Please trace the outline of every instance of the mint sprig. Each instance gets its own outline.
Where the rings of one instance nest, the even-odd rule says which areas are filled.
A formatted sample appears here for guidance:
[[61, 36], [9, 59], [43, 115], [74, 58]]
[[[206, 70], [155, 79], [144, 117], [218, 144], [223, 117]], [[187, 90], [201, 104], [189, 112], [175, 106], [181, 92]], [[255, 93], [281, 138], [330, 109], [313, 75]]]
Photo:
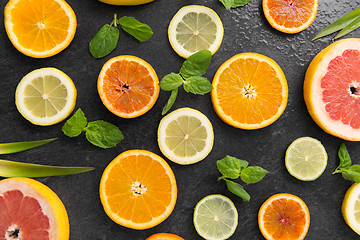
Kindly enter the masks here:
[[79, 108], [71, 118], [67, 120], [62, 128], [63, 133], [67, 136], [72, 137], [78, 137], [81, 133], [85, 131], [87, 140], [94, 145], [103, 148], [110, 148], [114, 147], [124, 139], [122, 133], [117, 126], [101, 120], [96, 121], [88, 122], [83, 111]]
[[235, 8], [239, 7], [244, 6], [252, 0], [219, 0], [225, 7], [226, 9]]
[[217, 161], [217, 167], [222, 175], [219, 179], [225, 180], [228, 190], [234, 194], [240, 197], [245, 201], [250, 201], [250, 196], [244, 189], [241, 185], [228, 179], [236, 179], [240, 177], [242, 181], [249, 184], [258, 182], [262, 180], [268, 172], [268, 171], [258, 166], [248, 166], [248, 162], [244, 160], [241, 160], [231, 156], [227, 156], [222, 159]]
[[356, 164], [352, 165], [352, 162], [349, 154], [344, 143], [342, 143], [339, 148], [338, 155], [340, 160], [340, 164], [339, 165], [332, 174], [341, 173], [344, 179], [356, 182], [360, 182], [360, 165]]
[[205, 73], [211, 61], [212, 55], [209, 50], [203, 50], [193, 54], [185, 60], [179, 72], [180, 73], [171, 73], [163, 77], [159, 85], [162, 90], [167, 91], [172, 91], [171, 95], [167, 103], [163, 109], [162, 114], [163, 115], [167, 113], [175, 102], [178, 92], [178, 87], [183, 86], [185, 91], [190, 93], [203, 95], [211, 91], [213, 88], [210, 82], [206, 78], [202, 77]]
[[116, 47], [118, 43], [120, 33], [118, 27], [120, 24], [122, 29], [140, 41], [145, 41], [151, 38], [153, 32], [151, 28], [147, 25], [140, 22], [134, 18], [130, 17], [124, 16], [118, 19], [116, 14], [114, 14], [114, 18], [111, 24], [105, 24], [98, 32], [90, 42], [89, 47], [90, 52], [94, 58], [101, 58], [106, 56], [113, 51]]

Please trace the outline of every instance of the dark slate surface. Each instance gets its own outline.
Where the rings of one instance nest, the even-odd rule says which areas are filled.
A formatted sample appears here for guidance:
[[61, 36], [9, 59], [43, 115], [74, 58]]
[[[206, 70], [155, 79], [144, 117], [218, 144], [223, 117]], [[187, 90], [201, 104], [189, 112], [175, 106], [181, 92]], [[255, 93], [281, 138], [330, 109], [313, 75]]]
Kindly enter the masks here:
[[[229, 239], [263, 239], [257, 224], [257, 214], [262, 203], [273, 194], [284, 192], [295, 194], [307, 202], [311, 215], [311, 225], [306, 239], [319, 240], [360, 238], [345, 223], [341, 214], [342, 199], [351, 182], [345, 180], [339, 175], [330, 175], [338, 164], [337, 151], [342, 140], [327, 134], [315, 124], [308, 113], [303, 98], [303, 80], [308, 64], [317, 53], [332, 42], [331, 36], [311, 43], [310, 40], [316, 33], [333, 21], [358, 7], [357, 1], [347, 0], [320, 0], [318, 14], [313, 24], [303, 32], [293, 35], [283, 34], [272, 28], [266, 20], [262, 11], [261, 0], [254, 0], [246, 6], [228, 11], [216, 0], [156, 0], [152, 3], [134, 7], [124, 7], [107, 5], [95, 0], [67, 0], [76, 13], [78, 24], [76, 35], [69, 47], [54, 57], [43, 59], [33, 59], [22, 54], [13, 47], [6, 34], [2, 16], [0, 20], [0, 127], [0, 142], [6, 142], [42, 139], [58, 137], [57, 142], [25, 152], [1, 157], [9, 160], [65, 166], [95, 166], [97, 171], [79, 175], [38, 179], [54, 190], [65, 204], [70, 220], [71, 240], [145, 239], [153, 233], [168, 232], [180, 235], [186, 239], [200, 239], [192, 225], [193, 208], [199, 200], [210, 194], [220, 193], [232, 199], [239, 211], [239, 224], [235, 234]], [[213, 110], [209, 95], [199, 96], [188, 94], [181, 90], [173, 109], [187, 106], [195, 108], [204, 113], [212, 122], [215, 133], [214, 148], [208, 157], [200, 163], [188, 166], [181, 166], [168, 161], [176, 176], [178, 187], [178, 199], [174, 211], [166, 221], [151, 229], [140, 231], [125, 228], [111, 221], [104, 212], [100, 202], [98, 190], [101, 174], [109, 162], [121, 152], [131, 149], [145, 149], [161, 155], [157, 142], [156, 131], [161, 117], [161, 110], [170, 95], [162, 91], [156, 104], [148, 113], [135, 119], [126, 120], [115, 116], [104, 107], [97, 93], [96, 82], [101, 67], [109, 58], [123, 54], [131, 54], [144, 59], [152, 65], [160, 78], [169, 73], [178, 71], [183, 61], [172, 49], [167, 39], [167, 27], [172, 17], [180, 7], [191, 4], [202, 4], [215, 10], [223, 21], [225, 32], [221, 47], [213, 58], [206, 77], [211, 80], [219, 66], [236, 53], [255, 52], [271, 57], [282, 67], [288, 81], [289, 95], [287, 109], [275, 123], [263, 129], [250, 131], [236, 129], [224, 123]], [[89, 120], [102, 119], [117, 125], [123, 132], [125, 140], [115, 148], [104, 150], [93, 146], [87, 142], [84, 136], [72, 139], [65, 137], [61, 131], [62, 123], [47, 127], [34, 126], [20, 115], [14, 104], [15, 89], [22, 77], [32, 70], [49, 66], [56, 67], [69, 75], [73, 80], [78, 91], [76, 108], [82, 108]], [[328, 166], [322, 176], [314, 182], [302, 182], [289, 175], [284, 164], [285, 151], [292, 141], [302, 136], [310, 136], [319, 139], [324, 145], [329, 155]], [[111, 22], [114, 12], [121, 16], [132, 16], [150, 25], [155, 33], [149, 41], [140, 43], [122, 31], [117, 49], [108, 56], [99, 60], [92, 58], [88, 50], [88, 43], [102, 25]], [[227, 154], [247, 160], [252, 165], [259, 165], [270, 171], [262, 182], [245, 187], [252, 197], [251, 202], [244, 202], [227, 191], [224, 183], [216, 181], [219, 176], [215, 162]], [[357, 142], [346, 142], [354, 162], [359, 163], [360, 148]], [[0, 0], [0, 7], [2, 14], [7, 1]], [[360, 33], [356, 31], [346, 37], [357, 37]]]

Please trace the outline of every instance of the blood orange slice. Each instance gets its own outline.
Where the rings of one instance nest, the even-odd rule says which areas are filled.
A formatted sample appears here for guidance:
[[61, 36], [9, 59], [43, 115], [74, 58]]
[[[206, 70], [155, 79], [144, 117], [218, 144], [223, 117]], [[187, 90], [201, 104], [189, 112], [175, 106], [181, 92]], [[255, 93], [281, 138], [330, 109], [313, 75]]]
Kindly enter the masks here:
[[306, 73], [304, 84], [304, 97], [309, 112], [314, 121], [326, 132], [333, 135], [346, 140], [356, 141], [360, 141], [360, 48], [360, 39], [345, 39], [336, 42], [321, 51], [311, 62]]
[[272, 27], [282, 32], [289, 33], [297, 33], [309, 27], [314, 20], [316, 16], [318, 8], [318, 0], [263, 0], [263, 10], [266, 18]]
[[259, 211], [258, 217], [259, 227], [264, 237], [268, 240], [300, 240], [304, 239], [307, 233], [310, 223], [310, 216], [309, 211], [305, 203], [298, 197], [291, 194], [282, 193], [274, 195], [265, 201], [261, 207]]
[[132, 118], [140, 116], [150, 110], [157, 100], [159, 93], [159, 83], [157, 75], [153, 68], [145, 61], [135, 56], [123, 55], [108, 60], [104, 65], [98, 77], [98, 92], [103, 103], [108, 109], [110, 111], [116, 115], [125, 118]]
[[64, 206], [56, 194], [49, 188], [43, 184], [34, 180], [26, 178], [11, 178], [0, 181], [0, 239], [11, 240], [69, 240], [69, 226], [68, 217]]

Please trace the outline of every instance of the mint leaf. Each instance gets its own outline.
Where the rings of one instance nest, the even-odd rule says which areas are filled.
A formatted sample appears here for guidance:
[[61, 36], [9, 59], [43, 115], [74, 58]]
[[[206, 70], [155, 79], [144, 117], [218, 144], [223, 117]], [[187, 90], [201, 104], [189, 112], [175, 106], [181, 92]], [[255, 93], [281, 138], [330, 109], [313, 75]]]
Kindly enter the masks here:
[[87, 127], [85, 128], [86, 132], [86, 137], [93, 145], [104, 148], [109, 148], [114, 147], [120, 142], [124, 139], [124, 138], [121, 132], [117, 126], [101, 120], [90, 122], [89, 122]]
[[232, 6], [233, 0], [219, 0], [225, 7], [226, 9], [230, 9]]
[[164, 107], [162, 111], [162, 115], [166, 114], [171, 108], [173, 105], [177, 97], [178, 93], [178, 88], [177, 88], [173, 90], [172, 89], [171, 94], [168, 100], [168, 101]]
[[117, 20], [117, 23], [121, 25], [122, 29], [140, 41], [145, 41], [149, 39], [150, 39], [153, 34], [152, 30], [149, 26], [145, 24], [140, 22], [133, 17], [130, 17], [124, 16]]
[[342, 171], [342, 175], [344, 179], [356, 182], [360, 182], [360, 165], [356, 165], [358, 164], [354, 165], [353, 165], [346, 170], [344, 170]]
[[241, 180], [247, 183], [255, 183], [261, 181], [268, 172], [268, 171], [258, 166], [251, 166], [246, 168], [240, 173]]
[[176, 89], [183, 84], [183, 79], [180, 75], [175, 73], [171, 73], [163, 77], [159, 85], [162, 90], [167, 91], [171, 91], [175, 89]]
[[201, 76], [205, 74], [208, 67], [211, 61], [212, 55], [212, 53], [208, 50], [202, 50], [189, 56], [184, 62], [180, 70], [180, 75], [186, 79], [192, 76]]
[[227, 9], [234, 8], [238, 7], [243, 6], [250, 2], [252, 0], [219, 0], [225, 7]]
[[185, 82], [184, 83], [184, 88], [186, 92], [190, 92], [194, 94], [199, 94], [203, 95], [210, 92], [212, 89], [213, 91], [213, 87], [212, 85], [206, 78], [198, 76], [193, 76], [188, 78], [187, 78]]
[[250, 195], [238, 184], [230, 180], [225, 180], [226, 182], [227, 187], [229, 191], [238, 196], [242, 198], [244, 202], [245, 201], [249, 201], [250, 199]]
[[338, 153], [339, 159], [340, 159], [340, 163], [338, 167], [340, 169], [346, 169], [350, 167], [352, 163], [350, 156], [348, 152], [344, 143], [343, 142], [340, 146]]
[[67, 136], [71, 137], [75, 137], [81, 134], [87, 124], [87, 119], [84, 114], [82, 110], [79, 108], [71, 118], [66, 121], [62, 128], [63, 133]]
[[237, 179], [240, 175], [240, 171], [241, 173], [242, 169], [246, 168], [248, 164], [246, 161], [237, 159], [238, 158], [232, 157], [227, 155], [227, 156], [222, 159], [217, 161], [217, 167], [220, 172], [224, 177], [232, 179]]
[[94, 58], [100, 58], [104, 57], [114, 50], [116, 48], [119, 38], [119, 30], [115, 27], [108, 24], [105, 24], [98, 32], [90, 42], [89, 47], [90, 52]]

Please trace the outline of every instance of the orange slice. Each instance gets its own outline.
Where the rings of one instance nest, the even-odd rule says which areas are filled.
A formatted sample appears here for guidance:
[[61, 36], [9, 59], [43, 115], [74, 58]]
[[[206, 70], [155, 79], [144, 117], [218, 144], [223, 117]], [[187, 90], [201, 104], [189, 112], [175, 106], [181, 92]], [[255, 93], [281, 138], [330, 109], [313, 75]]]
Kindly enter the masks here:
[[168, 164], [159, 156], [146, 150], [129, 150], [116, 157], [106, 168], [102, 176], [100, 184], [100, 197], [105, 211], [110, 218], [117, 223], [128, 228], [139, 229], [145, 229], [153, 227], [159, 224], [167, 218], [171, 213], [175, 205], [177, 197], [177, 188], [174, 175]]
[[183, 238], [173, 234], [167, 233], [156, 233], [158, 234], [154, 234], [147, 238], [146, 240], [184, 240]]
[[153, 68], [146, 61], [134, 56], [125, 55], [121, 56], [115, 57], [106, 62], [101, 70], [98, 79], [98, 92], [103, 103], [107, 108], [110, 111], [116, 115], [125, 118], [133, 118], [142, 115], [151, 109], [158, 97], [160, 88], [157, 75]]
[[70, 43], [75, 35], [77, 23], [75, 14], [71, 7], [66, 2], [62, 0], [10, 0], [5, 7], [5, 25], [6, 31], [11, 42], [19, 51], [28, 56], [36, 58], [43, 58], [53, 56], [66, 48]]
[[307, 233], [310, 223], [310, 216], [309, 211], [306, 205], [299, 197], [289, 194], [283, 193], [274, 195], [265, 201], [261, 207], [258, 214], [258, 221], [260, 230], [264, 237], [268, 240], [300, 240], [304, 239]]
[[243, 53], [234, 56], [221, 65], [214, 77], [212, 84], [214, 88], [211, 93], [211, 97], [214, 108], [219, 117], [228, 124], [238, 128], [247, 129], [256, 129], [265, 127], [277, 120], [286, 108], [288, 93], [288, 88], [285, 76], [278, 64], [268, 57], [255, 53]]
[[49, 188], [43, 184], [35, 180], [27, 178], [9, 178], [0, 181], [0, 238], [5, 240], [9, 239], [16, 240], [24, 239], [49, 240], [69, 240], [69, 222], [65, 207], [56, 194]]
[[318, 7], [318, 0], [263, 0], [263, 10], [266, 18], [272, 27], [282, 32], [287, 33], [297, 33], [305, 29], [311, 25], [315, 18], [317, 13]]
[[343, 139], [353, 141], [360, 141], [360, 74], [359, 70], [360, 60], [360, 39], [346, 39], [335, 42], [317, 54], [310, 64], [305, 75], [304, 88], [304, 98], [309, 112], [314, 121], [326, 132]]

